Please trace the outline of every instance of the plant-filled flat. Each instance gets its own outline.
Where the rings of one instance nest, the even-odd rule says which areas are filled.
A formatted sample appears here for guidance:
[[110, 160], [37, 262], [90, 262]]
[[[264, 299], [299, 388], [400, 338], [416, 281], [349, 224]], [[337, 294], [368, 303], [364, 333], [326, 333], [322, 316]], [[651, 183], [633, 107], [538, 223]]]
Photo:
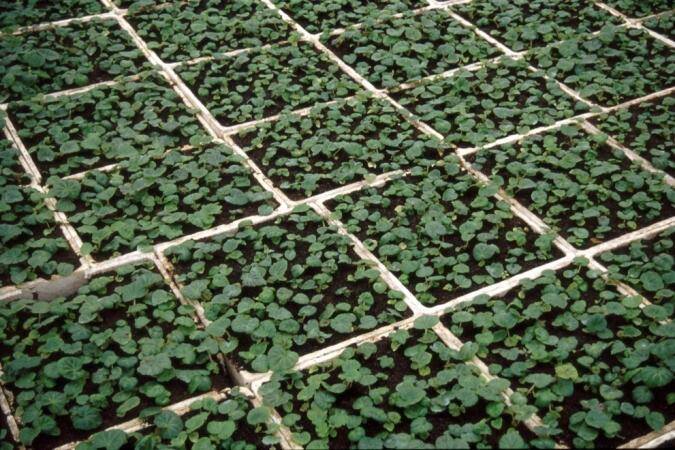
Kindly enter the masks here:
[[446, 142], [461, 147], [470, 147], [482, 145], [512, 134], [523, 133], [587, 111], [589, 107], [564, 93], [554, 81], [546, 80], [541, 73], [529, 71], [526, 62], [504, 58], [497, 63], [490, 63], [475, 71], [461, 71], [448, 78], [431, 81], [393, 94], [394, 98], [426, 123], [445, 136]]
[[24, 283], [39, 278], [47, 279], [54, 275], [68, 275], [79, 265], [79, 261], [64, 237], [52, 211], [45, 204], [43, 194], [26, 185], [31, 181], [18, 162], [18, 153], [8, 140], [0, 139], [0, 287]]
[[20, 26], [36, 25], [42, 23], [74, 18], [105, 12], [102, 3], [98, 0], [4, 0], [0, 7], [0, 28], [14, 28]]
[[106, 258], [203, 230], [252, 215], [271, 213], [275, 206], [270, 194], [263, 190], [237, 156], [226, 145], [210, 144], [185, 151], [176, 149], [165, 152], [155, 152], [125, 161], [112, 171], [104, 172], [95, 170], [87, 173], [82, 179], [60, 179], [53, 177], [48, 180], [51, 195], [58, 200], [57, 209], [68, 214], [69, 220], [86, 244], [84, 251], [89, 251], [94, 258]]
[[650, 19], [644, 22], [644, 25], [652, 30], [662, 34], [672, 40], [675, 40], [675, 14], [671, 13]]
[[445, 165], [426, 174], [393, 180], [382, 187], [365, 189], [360, 192], [339, 197], [327, 205], [334, 213], [402, 282], [424, 304], [430, 306], [447, 302], [458, 296], [505, 279], [523, 271], [551, 260], [561, 255], [552, 244], [552, 235], [539, 236], [513, 215], [508, 204], [493, 197], [497, 190], [495, 186], [482, 186], [468, 174], [461, 172], [458, 164], [450, 159]]
[[660, 323], [673, 317], [663, 307], [654, 305], [640, 309], [641, 298], [620, 295], [597, 274], [582, 265], [574, 264], [556, 274], [550, 271], [535, 280], [527, 280], [502, 298], [481, 297], [447, 314], [445, 321], [451, 332], [464, 341], [467, 347], [487, 364], [492, 374], [509, 380], [513, 389], [538, 408], [538, 414], [552, 437], [568, 446], [610, 448], [652, 431], [659, 430], [675, 418], [673, 368], [675, 327], [672, 322]]
[[472, 30], [463, 26], [452, 18], [444, 10], [434, 10], [419, 14], [410, 14], [380, 22], [368, 22], [360, 27], [348, 28], [345, 32], [335, 36], [325, 36], [322, 41], [360, 74], [378, 87], [392, 88], [403, 83], [480, 61], [499, 54], [498, 50], [475, 34]]
[[270, 223], [251, 227], [242, 227], [234, 234], [222, 235], [205, 242], [190, 241], [167, 250], [167, 255], [175, 267], [177, 280], [184, 286], [182, 292], [187, 299], [199, 302], [204, 306], [206, 318], [214, 322], [206, 330], [225, 338], [228, 343], [227, 351], [238, 365], [250, 371], [260, 372], [291, 369], [301, 354], [306, 354], [349, 338], [398, 321], [409, 313], [400, 293], [390, 290], [379, 276], [379, 272], [358, 258], [351, 248], [351, 240], [325, 224], [313, 211], [299, 211]]
[[10, 106], [10, 116], [20, 136], [44, 178], [52, 175], [65, 176], [126, 160], [154, 151], [159, 151], [204, 141], [208, 137], [194, 114], [160, 75], [151, 72], [143, 75], [139, 80], [122, 82], [118, 84], [94, 89], [81, 94], [40, 101], [15, 103]]
[[597, 31], [607, 24], [620, 24], [621, 20], [591, 2], [584, 0], [478, 0], [452, 7], [462, 16], [514, 51], [521, 51], [574, 37], [579, 34]]
[[268, 8], [261, 2], [253, 2], [249, 0], [194, 0], [187, 2], [176, 2], [130, 15], [127, 19], [152, 50], [153, 50], [166, 62], [174, 62], [219, 54], [235, 50], [261, 46], [287, 39], [291, 29], [276, 12]]
[[651, 36], [644, 30], [632, 28], [605, 27], [598, 34], [579, 36], [557, 44], [535, 50], [527, 57], [533, 64], [545, 70], [548, 74], [578, 91], [582, 97], [604, 106], [611, 106], [670, 87], [675, 83], [675, 50]]
[[220, 342], [196, 326], [192, 308], [180, 304], [164, 283], [162, 277], [149, 266], [125, 266], [118, 271], [93, 277], [76, 294], [47, 301], [19, 300], [0, 303], [0, 361], [2, 365], [4, 387], [14, 394], [15, 411], [21, 423], [21, 442], [36, 448], [49, 448], [88, 436], [92, 432], [131, 419], [147, 408], [166, 405], [225, 385], [227, 377], [212, 357], [218, 350]]
[[671, 228], [649, 239], [637, 240], [625, 247], [603, 253], [598, 256], [598, 261], [605, 265], [608, 269], [612, 278], [623, 282], [634, 288], [651, 302], [661, 305], [668, 309], [671, 316], [675, 305], [675, 272], [673, 236], [675, 235], [675, 228]]
[[589, 135], [576, 126], [564, 126], [559, 130], [527, 137], [516, 143], [481, 150], [468, 158], [475, 167], [487, 175], [538, 216], [548, 225], [559, 232], [574, 246], [586, 248], [672, 216], [675, 212], [675, 190], [664, 182], [663, 174], [649, 172], [634, 164], [621, 152], [604, 143], [602, 135]]
[[498, 379], [488, 382], [480, 376], [477, 368], [464, 362], [468, 359], [463, 351], [454, 351], [447, 347], [431, 329], [423, 329], [429, 324], [420, 322], [420, 329], [398, 330], [376, 343], [369, 342], [345, 349], [337, 358], [301, 372], [277, 374], [259, 389], [265, 404], [276, 408], [282, 417], [282, 423], [292, 431], [295, 442], [308, 448], [419, 448], [518, 448], [527, 445], [552, 448], [552, 440], [537, 438], [523, 426], [522, 421], [531, 415], [533, 408], [516, 400], [512, 407], [507, 407], [502, 396], [506, 383]]
[[270, 116], [285, 111], [307, 107], [319, 102], [324, 102], [351, 95], [357, 91], [358, 87], [346, 74], [342, 73], [338, 66], [309, 44], [302, 42], [290, 44], [278, 45], [264, 49], [247, 51], [236, 56], [179, 67], [177, 72], [215, 117], [225, 126], [233, 125]]
[[74, 23], [68, 26], [17, 35], [0, 35], [0, 102], [31, 98], [36, 95], [85, 86], [94, 83], [113, 79], [119, 76], [132, 74], [150, 66], [127, 33], [113, 20], [96, 20], [84, 23]]
[[638, 18], [660, 13], [674, 9], [671, 0], [606, 0], [605, 3], [610, 6], [616, 9], [620, 12], [630, 17]]
[[297, 200], [365, 179], [370, 175], [408, 168], [413, 165], [429, 165], [443, 157], [443, 150], [439, 142], [426, 136], [405, 120], [397, 110], [386, 101], [360, 95], [357, 99], [314, 107], [307, 116], [287, 114], [279, 119], [242, 132], [234, 138], [237, 142], [277, 186], [293, 199]]
[[646, 159], [656, 168], [675, 176], [675, 118], [675, 96], [666, 96], [652, 101], [639, 104], [626, 109], [621, 109], [606, 115], [593, 118], [591, 122], [608, 135]]
[[274, 2], [308, 31], [312, 33], [318, 33], [348, 26], [353, 24], [380, 19], [384, 16], [399, 13], [418, 8], [427, 7], [429, 3], [425, 0], [327, 0], [319, 2], [308, 0], [278, 0]]
[[85, 442], [78, 445], [75, 450], [94, 450], [143, 449], [156, 448], [180, 450], [187, 448], [206, 450], [224, 449], [251, 450], [270, 448], [278, 443], [278, 437], [273, 434], [277, 426], [269, 424], [270, 409], [263, 407], [253, 408], [248, 399], [240, 392], [234, 390], [227, 393], [227, 398], [219, 402], [211, 398], [196, 401], [190, 405], [190, 411], [181, 416], [170, 410], [158, 411], [146, 420], [150, 425], [136, 432], [126, 432], [119, 430], [104, 431], [96, 434]]

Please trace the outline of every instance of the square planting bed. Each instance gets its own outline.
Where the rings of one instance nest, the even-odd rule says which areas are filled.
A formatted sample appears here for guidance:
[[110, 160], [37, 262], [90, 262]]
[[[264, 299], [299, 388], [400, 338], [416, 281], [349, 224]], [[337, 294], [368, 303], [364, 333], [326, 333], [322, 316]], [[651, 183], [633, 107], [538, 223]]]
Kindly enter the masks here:
[[574, 37], [579, 34], [599, 31], [605, 24], [620, 24], [621, 20], [593, 3], [585, 0], [518, 0], [514, 1], [502, 0], [478, 0], [452, 7], [455, 11], [487, 33], [514, 51], [521, 51]]
[[530, 71], [524, 61], [504, 58], [498, 63], [490, 63], [476, 71], [461, 71], [450, 77], [420, 84], [414, 88], [395, 92], [393, 97], [423, 121], [445, 136], [446, 143], [462, 147], [471, 147], [483, 145], [512, 134], [525, 133], [531, 129], [552, 124], [558, 121], [587, 111], [588, 107], [564, 93], [555, 82], [546, 80], [541, 73]]
[[675, 199], [675, 190], [664, 182], [663, 174], [649, 172], [632, 163], [623, 153], [602, 142], [602, 135], [590, 135], [575, 126], [566, 126], [557, 131], [527, 137], [517, 143], [481, 150], [468, 158], [474, 167], [486, 174], [495, 182], [503, 186], [507, 193], [513, 196], [576, 247], [586, 248], [673, 216]]
[[580, 448], [590, 447], [611, 448], [658, 429], [675, 418], [673, 368], [673, 337], [675, 333], [672, 322], [660, 322], [673, 317], [663, 307], [655, 305], [639, 308], [641, 298], [622, 296], [595, 273], [580, 265], [573, 265], [557, 273], [547, 272], [535, 280], [526, 280], [518, 287], [499, 298], [481, 297], [445, 315], [444, 323], [484, 361], [493, 375], [509, 380], [513, 389], [536, 407], [551, 437], [565, 445]]
[[189, 406], [189, 410], [181, 415], [169, 410], [159, 411], [148, 418], [144, 427], [138, 431], [126, 432], [119, 430], [108, 430], [95, 434], [85, 442], [78, 445], [77, 450], [105, 450], [153, 448], [233, 449], [250, 450], [278, 447], [278, 437], [273, 434], [277, 426], [269, 424], [269, 408], [262, 407], [254, 408], [246, 396], [236, 390], [227, 392], [225, 400], [219, 400], [208, 398], [196, 401]]
[[305, 116], [285, 115], [279, 119], [242, 132], [235, 136], [235, 140], [277, 186], [293, 199], [297, 200], [362, 180], [367, 177], [417, 165], [429, 166], [442, 157], [444, 151], [439, 142], [422, 133], [402, 117], [398, 111], [386, 101], [366, 96], [327, 105], [316, 106]]
[[379, 188], [369, 188], [356, 193], [339, 197], [327, 204], [337, 217], [384, 263], [423, 304], [430, 306], [441, 304], [467, 293], [500, 281], [533, 267], [550, 261], [561, 254], [552, 244], [552, 236], [539, 236], [514, 215], [507, 204], [494, 198], [496, 187], [482, 186], [470, 176], [460, 171], [459, 165], [450, 159], [442, 168], [433, 170], [427, 176], [413, 176], [394, 180]]
[[326, 0], [319, 2], [311, 0], [279, 0], [274, 3], [285, 11], [310, 33], [319, 33], [323, 31], [328, 31], [367, 21], [377, 20], [384, 16], [391, 15], [419, 8], [427, 7], [429, 3], [425, 0]]
[[5, 0], [0, 6], [0, 28], [7, 28], [11, 29], [20, 26], [26, 26], [96, 14], [104, 12], [103, 4], [98, 0]]
[[185, 151], [175, 149], [167, 152], [152, 152], [145, 156], [129, 159], [110, 172], [90, 171], [82, 179], [59, 179], [55, 177], [49, 179], [50, 194], [58, 200], [57, 208], [68, 215], [69, 220], [85, 243], [85, 248], [94, 258], [103, 259], [207, 229], [255, 214], [270, 214], [276, 205], [270, 196], [256, 181], [238, 157], [225, 145], [209, 144]]
[[647, 160], [656, 168], [675, 176], [675, 127], [675, 96], [668, 96], [636, 105], [626, 109], [621, 109], [606, 115], [594, 118], [590, 121], [602, 131]]
[[249, 0], [200, 0], [189, 2], [174, 2], [150, 9], [144, 9], [128, 17], [129, 22], [137, 30], [139, 35], [158, 56], [166, 62], [173, 62], [220, 54], [235, 50], [259, 46], [285, 40], [289, 36], [291, 29], [281, 18], [277, 12], [268, 8], [261, 2], [253, 2]]
[[176, 71], [222, 125], [228, 126], [259, 119], [286, 111], [307, 107], [319, 102], [324, 102], [351, 95], [358, 91], [358, 86], [332, 62], [310, 44], [302, 42], [295, 44], [278, 45], [265, 49], [247, 51], [236, 56], [179, 67]]
[[177, 280], [184, 286], [182, 291], [187, 299], [201, 303], [209, 320], [214, 321], [206, 330], [228, 340], [228, 353], [236, 365], [249, 371], [288, 370], [295, 364], [299, 355], [307, 354], [392, 323], [410, 315], [400, 293], [390, 290], [380, 277], [379, 272], [357, 256], [351, 248], [351, 241], [323, 222], [315, 212], [299, 210], [289, 216], [254, 227], [241, 227], [238, 231], [202, 242], [190, 241], [167, 250], [166, 255], [174, 266]]
[[126, 32], [121, 29], [115, 20], [95, 20], [93, 21], [18, 35], [0, 35], [0, 102], [31, 98], [36, 95], [85, 86], [93, 83], [110, 80], [119, 76], [134, 74], [149, 65]]
[[196, 117], [164, 79], [158, 74], [151, 72], [142, 75], [139, 80], [93, 89], [81, 94], [40, 101], [15, 103], [10, 106], [9, 114], [18, 131], [19, 135], [44, 178], [54, 175], [62, 177], [120, 162], [148, 153], [203, 142], [207, 137]]
[[166, 405], [225, 385], [227, 377], [212, 356], [218, 350], [218, 340], [199, 329], [193, 320], [191, 308], [180, 304], [164, 283], [163, 278], [150, 266], [126, 266], [115, 272], [95, 276], [74, 294], [47, 301], [18, 300], [0, 303], [0, 359], [3, 369], [2, 382], [13, 398], [13, 409], [20, 422], [21, 443], [38, 448], [51, 447], [84, 438], [91, 433], [135, 417], [147, 408]]
[[649, 239], [637, 240], [624, 247], [602, 253], [596, 259], [608, 268], [612, 278], [621, 281], [634, 288], [650, 302], [661, 305], [668, 309], [671, 316], [675, 305], [675, 252], [673, 241], [675, 234], [675, 226]]
[[533, 51], [527, 59], [553, 77], [579, 92], [581, 96], [603, 106], [611, 106], [673, 86], [675, 82], [675, 50], [651, 36], [644, 30], [633, 28], [606, 27], [597, 35], [585, 35]]
[[606, 0], [605, 3], [622, 13], [630, 17], [637, 18], [648, 16], [668, 11], [674, 8], [671, 0]]
[[370, 21], [357, 28], [348, 28], [345, 32], [335, 36], [323, 36], [324, 43], [361, 75], [378, 87], [389, 88], [430, 75], [438, 74], [448, 70], [480, 61], [499, 54], [498, 50], [483, 40], [472, 31], [453, 19], [443, 10], [433, 10], [418, 14], [407, 14], [400, 17], [377, 22]]
[[522, 420], [530, 415], [532, 408], [515, 400], [513, 408], [507, 407], [502, 396], [505, 385], [503, 380], [486, 381], [479, 373], [477, 368], [464, 362], [464, 353], [449, 349], [431, 329], [397, 330], [376, 343], [368, 342], [346, 349], [334, 359], [302, 371], [276, 375], [259, 389], [265, 404], [276, 408], [298, 444], [311, 448], [430, 448], [525, 448], [526, 443], [540, 447], [552, 447], [551, 440], [540, 440], [523, 425]]

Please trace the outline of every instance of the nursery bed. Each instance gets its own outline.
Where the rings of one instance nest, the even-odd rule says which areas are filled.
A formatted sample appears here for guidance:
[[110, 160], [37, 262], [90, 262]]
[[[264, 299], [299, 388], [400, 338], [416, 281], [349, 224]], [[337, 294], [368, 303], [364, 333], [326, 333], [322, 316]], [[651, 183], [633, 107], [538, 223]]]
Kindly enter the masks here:
[[271, 448], [424, 448], [660, 446], [675, 439], [674, 294], [675, 181], [673, 140], [675, 77], [674, 10], [668, 1], [338, 0], [65, 0], [10, 0], [0, 11], [0, 449]]

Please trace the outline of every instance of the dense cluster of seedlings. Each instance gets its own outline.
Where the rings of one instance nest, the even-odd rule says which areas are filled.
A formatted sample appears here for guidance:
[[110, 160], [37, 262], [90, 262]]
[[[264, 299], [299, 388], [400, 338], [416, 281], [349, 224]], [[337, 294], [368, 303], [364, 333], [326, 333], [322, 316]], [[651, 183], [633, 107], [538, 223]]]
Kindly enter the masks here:
[[337, 29], [390, 15], [421, 8], [429, 6], [426, 0], [330, 0], [318, 2], [310, 0], [278, 0], [277, 5], [287, 12], [301, 25], [312, 34]]
[[357, 193], [339, 197], [329, 204], [335, 215], [413, 292], [418, 300], [427, 305], [441, 304], [461, 295], [504, 279], [553, 259], [560, 254], [552, 244], [553, 235], [538, 235], [514, 215], [507, 203], [494, 197], [497, 191], [496, 185], [483, 186], [462, 170], [453, 158], [441, 167], [427, 174], [397, 179], [380, 188], [365, 189]]
[[98, 1], [86, 0], [61, 0], [57, 2], [50, 1], [18, 0], [6, 0], [0, 7], [0, 29], [10, 30], [22, 26], [27, 26], [96, 14], [104, 12], [104, 7], [102, 3]]
[[512, 51], [521, 51], [572, 38], [580, 34], [598, 31], [606, 24], [619, 24], [621, 21], [591, 2], [580, 0], [537, 0], [533, 1], [523, 0], [510, 1], [498, 0], [477, 0], [453, 7], [459, 14], [509, 47]]
[[546, 79], [541, 72], [532, 72], [524, 61], [502, 58], [499, 62], [485, 64], [480, 69], [469, 71], [463, 69], [450, 77], [423, 83], [406, 90], [397, 91], [393, 95], [401, 104], [444, 136], [447, 143], [462, 147], [480, 146], [509, 135], [525, 133], [534, 128], [550, 125], [556, 122], [588, 111], [588, 106], [567, 95], [554, 81]]
[[237, 55], [180, 67], [177, 72], [222, 125], [228, 126], [264, 118], [285, 111], [298, 109], [354, 94], [359, 87], [347, 75], [341, 72], [338, 66], [307, 43], [278, 44], [269, 48], [247, 51]]
[[139, 412], [154, 406], [163, 406], [224, 385], [227, 379], [214, 357], [219, 347], [218, 340], [199, 328], [192, 316], [192, 308], [181, 304], [167, 288], [162, 277], [150, 267], [130, 267], [90, 279], [76, 294], [47, 301], [22, 300], [0, 303], [0, 358], [5, 386], [13, 392], [17, 416], [22, 424], [20, 438], [23, 444], [42, 448], [83, 438], [95, 431], [137, 416]]
[[499, 51], [481, 39], [470, 30], [449, 16], [447, 12], [442, 10], [434, 10], [419, 14], [410, 14], [384, 21], [370, 22], [360, 27], [348, 28], [344, 33], [323, 38], [327, 45], [348, 64], [354, 67], [356, 71], [378, 87], [390, 88], [425, 76], [434, 75], [497, 55]]
[[142, 75], [140, 79], [90, 90], [82, 94], [40, 101], [20, 102], [10, 105], [9, 114], [24, 144], [43, 176], [57, 175], [61, 177], [131, 159], [155, 151], [167, 150], [205, 141], [208, 137], [194, 115], [160, 75], [151, 72]]
[[127, 432], [120, 430], [109, 430], [95, 434], [91, 438], [77, 446], [76, 450], [117, 450], [121, 448], [190, 448], [204, 450], [227, 448], [243, 450], [253, 450], [263, 448], [271, 448], [280, 442], [278, 436], [274, 434], [277, 427], [270, 424], [268, 420], [270, 415], [269, 409], [264, 407], [253, 408], [247, 397], [236, 389], [227, 392], [225, 399], [219, 401], [211, 397], [191, 403], [188, 412], [181, 414], [168, 410], [158, 412], [149, 418], [146, 426], [137, 431]]
[[57, 209], [67, 213], [70, 222], [87, 243], [83, 251], [104, 259], [202, 230], [257, 214], [264, 215], [271, 213], [276, 205], [268, 192], [258, 185], [250, 172], [225, 144], [207, 144], [185, 151], [175, 149], [164, 152], [151, 151], [144, 155], [124, 161], [112, 171], [92, 170], [79, 179], [48, 178], [51, 193], [57, 200]]
[[84, 23], [74, 23], [66, 27], [60, 27], [17, 35], [7, 34], [0, 36], [0, 102], [26, 99], [39, 95], [89, 85], [93, 83], [110, 80], [116, 77], [135, 73], [150, 66], [141, 53], [134, 45], [129, 35], [113, 20], [97, 20]]
[[675, 211], [675, 190], [665, 182], [663, 174], [647, 171], [629, 160], [624, 154], [603, 142], [604, 135], [589, 135], [576, 126], [563, 126], [557, 131], [530, 136], [516, 143], [481, 150], [470, 158], [474, 166], [485, 173], [496, 183], [543, 219], [546, 224], [558, 231], [572, 244], [581, 247], [588, 247], [672, 216]]
[[659, 99], [636, 105], [630, 108], [616, 111], [608, 115], [600, 116], [591, 120], [599, 129], [615, 139], [621, 144], [645, 158], [656, 168], [675, 176], [675, 150], [671, 144], [675, 138], [675, 96], [666, 96]]
[[211, 56], [247, 48], [255, 47], [283, 40], [289, 36], [290, 28], [275, 12], [265, 7], [262, 3], [243, 0], [228, 1], [218, 0], [200, 0], [185, 2], [169, 3], [153, 9], [142, 9], [138, 12], [129, 16], [129, 21], [148, 45], [153, 50], [165, 61], [172, 62], [192, 59], [205, 56]]
[[294, 199], [300, 199], [366, 178], [370, 175], [406, 169], [416, 165], [430, 166], [443, 156], [444, 151], [440, 142], [423, 134], [407, 121], [395, 108], [385, 101], [364, 96], [353, 99], [315, 107], [305, 116], [288, 114], [275, 121], [262, 124], [257, 127], [243, 131], [236, 136], [236, 140], [252, 159], [256, 161], [277, 186]]
[[635, 241], [623, 248], [603, 253], [598, 258], [600, 262], [606, 265], [612, 278], [625, 283], [635, 289], [649, 301], [667, 308], [671, 317], [675, 306], [675, 271], [673, 237], [675, 228], [671, 228], [648, 240], [641, 240]]
[[589, 270], [580, 261], [559, 273], [547, 272], [537, 279], [524, 281], [521, 286], [499, 298], [481, 297], [448, 314], [444, 321], [455, 335], [464, 340], [472, 353], [480, 357], [488, 366], [491, 374], [508, 380], [516, 392], [537, 408], [549, 435], [568, 446], [581, 447], [610, 447], [661, 428], [675, 417], [672, 406], [675, 401], [673, 390], [674, 377], [672, 364], [675, 329], [670, 321], [663, 321], [673, 315], [664, 306], [652, 305], [641, 308], [641, 297], [622, 295], [595, 272]]
[[581, 96], [603, 106], [611, 106], [670, 87], [675, 83], [675, 55], [670, 47], [651, 36], [644, 30], [637, 28], [613, 27], [605, 27], [598, 34], [583, 35], [533, 51], [526, 59], [544, 70], [551, 76], [565, 83], [579, 92]]
[[9, 0], [0, 9], [0, 448], [154, 449], [365, 448], [612, 447], [649, 441], [675, 425], [673, 191], [673, 10], [668, 0], [464, 0], [451, 2], [419, 0]]
[[350, 247], [350, 240], [325, 224], [314, 212], [300, 210], [292, 215], [263, 226], [241, 228], [237, 233], [218, 237], [206, 242], [188, 242], [168, 250], [167, 255], [174, 264], [178, 281], [184, 285], [183, 293], [188, 300], [200, 302], [204, 307], [206, 318], [212, 321], [208, 329], [226, 338], [229, 343], [227, 351], [238, 365], [250, 371], [288, 370], [298, 361], [298, 356], [395, 322], [408, 314], [402, 295], [388, 288], [377, 271], [358, 258]]
[[293, 432], [294, 441], [309, 448], [428, 448], [493, 447], [516, 448], [524, 446], [526, 441], [538, 447], [551, 448], [553, 443], [550, 439], [537, 439], [521, 422], [532, 415], [532, 408], [516, 400], [509, 408], [502, 395], [507, 383], [498, 379], [487, 381], [480, 375], [477, 368], [464, 362], [471, 358], [465, 352], [449, 349], [429, 327], [427, 320], [417, 322], [414, 330], [398, 330], [380, 341], [363, 343], [355, 347], [349, 347], [334, 359], [301, 372], [277, 373], [259, 389], [266, 405], [277, 408], [282, 417], [282, 423]]

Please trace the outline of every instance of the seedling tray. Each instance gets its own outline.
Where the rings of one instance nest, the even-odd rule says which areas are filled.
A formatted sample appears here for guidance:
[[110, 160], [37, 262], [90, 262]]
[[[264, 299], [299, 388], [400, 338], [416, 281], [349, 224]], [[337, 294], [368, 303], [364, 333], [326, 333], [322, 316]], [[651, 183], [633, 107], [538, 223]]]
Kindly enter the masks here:
[[286, 111], [310, 106], [315, 103], [348, 96], [356, 92], [358, 86], [341, 72], [337, 66], [307, 43], [276, 45], [266, 49], [248, 51], [235, 56], [178, 67], [177, 72], [222, 125], [227, 126], [259, 119]]
[[258, 388], [264, 403], [280, 411], [282, 423], [291, 430], [293, 441], [302, 446], [339, 448], [362, 447], [419, 447], [430, 445], [446, 448], [458, 446], [518, 446], [524, 444], [523, 436], [530, 441], [537, 438], [522, 423], [526, 408], [507, 407], [503, 399], [504, 380], [486, 381], [475, 366], [467, 364], [464, 353], [447, 347], [430, 327], [436, 321], [417, 321], [414, 329], [398, 329], [382, 339], [346, 348], [334, 358], [305, 370], [274, 376]]
[[604, 106], [612, 106], [636, 97], [643, 96], [666, 87], [671, 86], [675, 83], [675, 55], [671, 47], [652, 36], [645, 29], [606, 27], [597, 34], [584, 35], [534, 51], [527, 56], [528, 60], [544, 70], [551, 76], [557, 78], [578, 91], [582, 97]]
[[53, 177], [48, 180], [50, 191], [57, 200], [57, 209], [69, 213], [69, 221], [90, 245], [85, 251], [95, 258], [106, 258], [143, 248], [252, 215], [271, 213], [275, 206], [272, 196], [258, 185], [236, 155], [225, 144], [209, 144], [187, 151], [175, 149], [166, 152], [151, 152], [138, 159], [130, 159], [109, 172], [95, 171], [87, 172], [81, 179], [61, 179]]
[[517, 394], [524, 395], [528, 403], [536, 405], [549, 434], [567, 446], [582, 447], [590, 446], [611, 447], [661, 428], [675, 417], [671, 406], [673, 378], [668, 365], [672, 356], [668, 348], [672, 342], [672, 323], [661, 322], [669, 315], [664, 307], [653, 305], [643, 307], [640, 296], [624, 296], [581, 262], [556, 273], [548, 272], [539, 278], [523, 282], [520, 287], [499, 298], [482, 297], [446, 315], [444, 322], [454, 334], [465, 341], [488, 366], [491, 374], [508, 380]]
[[315, 107], [306, 115], [288, 114], [278, 119], [241, 132], [234, 138], [238, 145], [255, 161], [277, 186], [295, 200], [311, 196], [377, 175], [418, 166], [431, 166], [443, 155], [444, 150], [439, 141], [425, 135], [404, 119], [402, 115], [386, 101], [370, 97], [360, 97], [349, 100]]
[[351, 28], [335, 36], [326, 36], [322, 39], [325, 44], [361, 75], [378, 87], [389, 88], [430, 75], [438, 74], [497, 55], [498, 51], [448, 15], [445, 10], [432, 10], [417, 14], [406, 14], [385, 21], [367, 22], [363, 26]]
[[423, 0], [331, 0], [319, 2], [308, 0], [280, 0], [277, 4], [286, 11], [301, 25], [309, 32], [314, 33], [333, 30], [375, 19], [428, 6], [428, 2]]
[[116, 450], [120, 448], [134, 448], [146, 446], [160, 446], [183, 447], [191, 445], [198, 448], [217, 448], [215, 446], [224, 446], [243, 449], [270, 448], [279, 442], [279, 438], [274, 434], [274, 426], [265, 424], [270, 411], [263, 407], [254, 407], [251, 403], [249, 395], [236, 389], [216, 393], [192, 402], [186, 407], [166, 409], [151, 416], [145, 422], [126, 430], [114, 429], [94, 434], [92, 438], [78, 445], [77, 450]]
[[237, 233], [222, 235], [206, 242], [188, 242], [168, 249], [165, 254], [173, 265], [177, 281], [184, 286], [182, 292], [186, 299], [203, 305], [205, 318], [212, 321], [208, 328], [230, 342], [227, 351], [238, 366], [250, 372], [263, 372], [292, 368], [300, 355], [314, 352], [322, 348], [395, 322], [409, 314], [401, 294], [390, 290], [380, 278], [377, 270], [370, 268], [352, 252], [349, 239], [327, 225], [313, 211], [299, 212], [253, 228], [241, 227]]
[[614, 279], [621, 281], [634, 288], [648, 300], [653, 303], [661, 305], [667, 308], [672, 312], [675, 303], [673, 303], [675, 286], [673, 252], [673, 236], [675, 232], [675, 228], [671, 228], [649, 239], [633, 241], [625, 247], [603, 253], [598, 256], [598, 261], [607, 266], [610, 276]]
[[208, 139], [208, 134], [202, 129], [196, 116], [183, 102], [162, 76], [154, 72], [148, 72], [137, 79], [86, 91], [78, 95], [57, 97], [46, 101], [20, 102], [10, 106], [9, 115], [16, 127], [19, 135], [44, 179], [54, 175], [61, 177], [71, 176], [89, 170], [98, 169], [155, 151], [161, 151], [200, 143]]
[[171, 62], [181, 61], [227, 53], [232, 51], [260, 46], [286, 40], [289, 36], [291, 29], [275, 12], [270, 10], [260, 3], [241, 0], [232, 1], [226, 0], [203, 0], [194, 2], [177, 2], [150, 9], [144, 9], [129, 15], [128, 20], [152, 50], [156, 52], [164, 61]]
[[478, 0], [452, 7], [456, 12], [513, 50], [518, 52], [555, 42], [566, 40], [581, 34], [599, 31], [604, 26], [610, 24], [620, 25], [621, 20], [593, 3], [582, 0], [544, 0], [530, 1], [518, 0], [510, 2], [504, 2], [497, 0]]
[[15, 411], [21, 422], [21, 442], [39, 448], [56, 445], [85, 437], [92, 432], [136, 416], [140, 410], [155, 405], [165, 405], [214, 388], [222, 387], [226, 380], [219, 365], [211, 357], [218, 345], [205, 332], [198, 329], [189, 306], [181, 305], [164, 284], [163, 279], [152, 266], [124, 266], [117, 271], [92, 278], [74, 294], [48, 301], [19, 300], [0, 304], [3, 341], [0, 350], [5, 387], [13, 398]]
[[84, 23], [74, 23], [68, 26], [15, 35], [0, 35], [0, 101], [27, 99], [34, 96], [89, 85], [94, 83], [113, 79], [118, 76], [132, 74], [150, 66], [142, 54], [133, 44], [130, 38], [118, 25], [114, 20], [96, 20]]
[[656, 168], [664, 171], [673, 176], [675, 175], [675, 150], [672, 145], [673, 135], [675, 128], [675, 96], [666, 96], [652, 101], [639, 104], [628, 109], [616, 111], [606, 116], [597, 116], [590, 121], [608, 135], [612, 137], [619, 143], [645, 158]]
[[20, 26], [25, 26], [34, 25], [96, 14], [104, 13], [104, 7], [99, 1], [93, 0], [62, 0], [57, 2], [46, 0], [31, 1], [21, 0], [8, 0], [0, 6], [0, 28], [5, 29], [13, 29]]
[[505, 190], [541, 217], [549, 226], [558, 230], [571, 244], [585, 248], [671, 216], [674, 212], [675, 192], [661, 174], [647, 171], [634, 164], [620, 152], [603, 143], [601, 135], [589, 135], [576, 126], [563, 126], [559, 131], [530, 136], [517, 143], [483, 150], [468, 158], [475, 167], [489, 175], [490, 179], [504, 186]]
[[425, 305], [442, 304], [471, 291], [509, 277], [529, 268], [546, 263], [561, 255], [552, 243], [554, 237], [547, 235], [539, 236], [513, 214], [508, 204], [493, 197], [497, 190], [495, 186], [482, 186], [467, 174], [462, 172], [455, 160], [450, 160], [440, 169], [434, 170], [425, 176], [399, 178], [380, 188], [372, 188], [338, 198], [328, 203], [335, 216], [345, 224], [348, 231], [356, 235], [415, 295]]
[[587, 112], [590, 108], [585, 104], [577, 101], [562, 91], [556, 83], [546, 79], [542, 73], [532, 72], [524, 61], [506, 57], [494, 62], [490, 62], [474, 70], [461, 70], [449, 77], [428, 81], [404, 90], [394, 90], [393, 97], [405, 107], [444, 136], [445, 142], [462, 147], [472, 147], [479, 146], [509, 135], [528, 133], [531, 129], [552, 124], [558, 121]]

